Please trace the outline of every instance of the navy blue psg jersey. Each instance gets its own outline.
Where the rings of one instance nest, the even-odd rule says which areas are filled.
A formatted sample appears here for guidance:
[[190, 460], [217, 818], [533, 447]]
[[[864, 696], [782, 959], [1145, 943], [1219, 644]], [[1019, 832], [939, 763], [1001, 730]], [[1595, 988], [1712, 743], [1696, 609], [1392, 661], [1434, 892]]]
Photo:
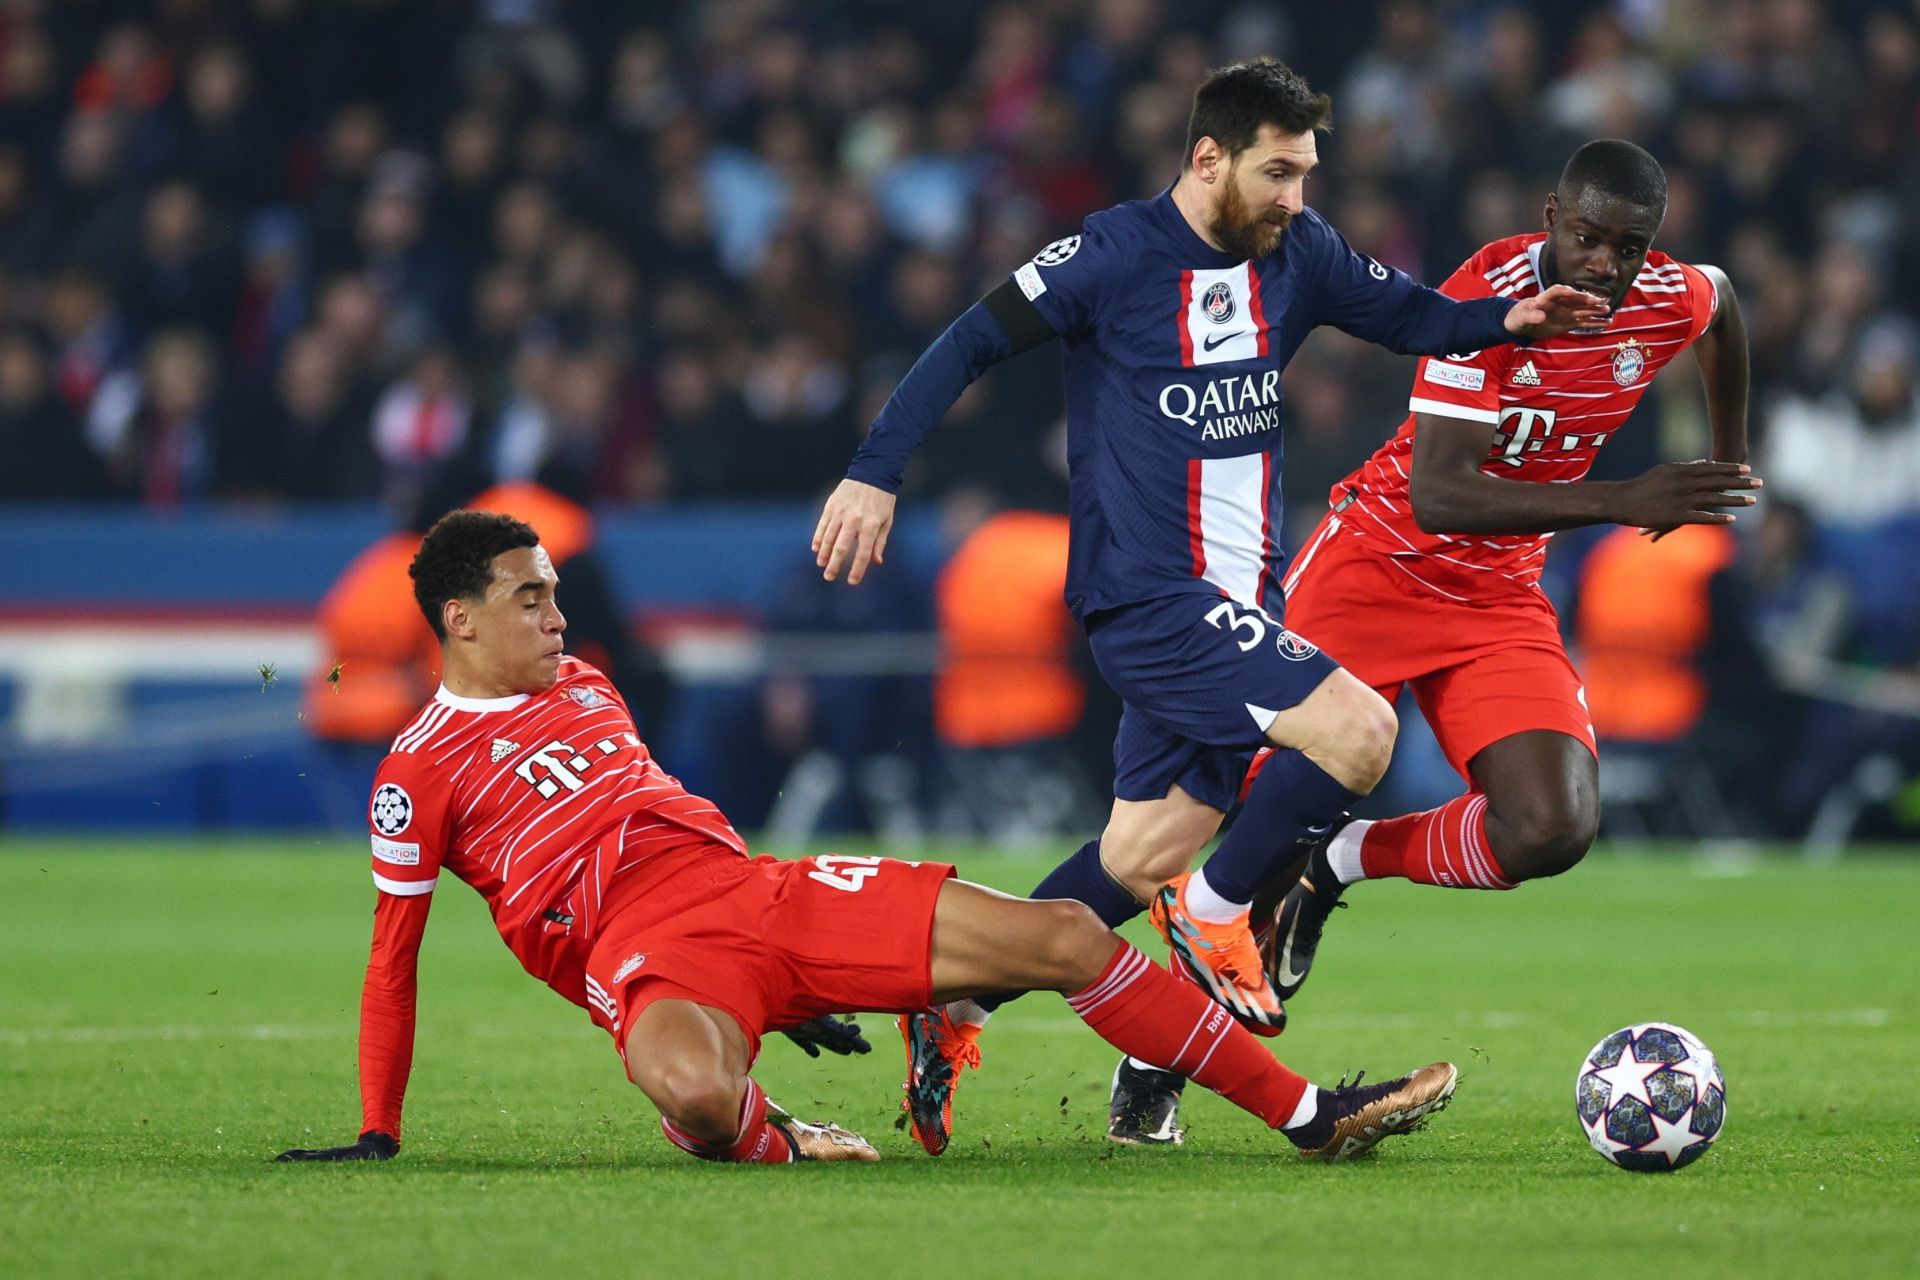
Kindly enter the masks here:
[[[1172, 199], [1170, 188], [1154, 199], [1126, 203], [1087, 217], [1081, 234], [1055, 241], [1012, 273], [1013, 284], [1064, 343], [1072, 531], [1066, 596], [1076, 615], [1178, 593], [1202, 592], [1279, 610], [1283, 368], [1312, 328], [1326, 323], [1399, 352], [1467, 352], [1513, 341], [1502, 326], [1512, 300], [1496, 297], [1458, 303], [1355, 251], [1311, 208], [1301, 210], [1268, 256], [1245, 262], [1213, 249], [1189, 226]], [[854, 479], [895, 490], [912, 446], [976, 375], [1014, 350], [982, 303], [960, 319], [921, 359], [880, 414], [848, 473]]]

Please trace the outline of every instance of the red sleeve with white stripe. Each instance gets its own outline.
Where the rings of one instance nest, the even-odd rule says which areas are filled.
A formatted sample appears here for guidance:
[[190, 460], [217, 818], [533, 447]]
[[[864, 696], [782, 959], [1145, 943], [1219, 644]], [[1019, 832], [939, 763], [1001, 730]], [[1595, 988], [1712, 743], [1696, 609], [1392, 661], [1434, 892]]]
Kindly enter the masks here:
[[381, 892], [378, 896], [370, 957], [362, 992], [358, 1056], [362, 1114], [361, 1132], [378, 1130], [400, 1139], [402, 1106], [414, 1049], [418, 951], [431, 903], [431, 894], [402, 896]]
[[1691, 312], [1691, 323], [1686, 342], [1690, 344], [1701, 336], [1711, 324], [1717, 312], [1719, 303], [1716, 286], [1711, 279], [1698, 269], [1690, 265], [1680, 264], [1682, 275], [1688, 286], [1688, 300]]
[[[1495, 425], [1500, 417], [1499, 390], [1501, 376], [1512, 364], [1516, 355], [1525, 349], [1507, 344], [1470, 352], [1421, 357], [1414, 380], [1408, 407], [1413, 413], [1424, 413]], [[1459, 301], [1492, 296], [1494, 292], [1476, 257], [1460, 267], [1438, 291]]]
[[378, 770], [369, 803], [368, 815], [374, 884], [384, 892], [400, 896], [427, 894], [434, 888], [445, 852], [451, 824], [450, 783], [443, 773], [437, 775], [420, 755], [397, 751], [387, 756]]

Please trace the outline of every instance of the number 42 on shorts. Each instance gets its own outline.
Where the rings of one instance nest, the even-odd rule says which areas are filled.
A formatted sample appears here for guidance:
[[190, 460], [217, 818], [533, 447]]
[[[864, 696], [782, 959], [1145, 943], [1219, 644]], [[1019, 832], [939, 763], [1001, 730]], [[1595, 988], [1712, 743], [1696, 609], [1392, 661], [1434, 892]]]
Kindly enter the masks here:
[[[847, 892], [858, 892], [867, 880], [878, 873], [887, 859], [878, 856], [824, 855], [813, 858], [816, 868], [808, 872], [808, 877], [828, 887]], [[909, 862], [904, 865], [919, 865]]]

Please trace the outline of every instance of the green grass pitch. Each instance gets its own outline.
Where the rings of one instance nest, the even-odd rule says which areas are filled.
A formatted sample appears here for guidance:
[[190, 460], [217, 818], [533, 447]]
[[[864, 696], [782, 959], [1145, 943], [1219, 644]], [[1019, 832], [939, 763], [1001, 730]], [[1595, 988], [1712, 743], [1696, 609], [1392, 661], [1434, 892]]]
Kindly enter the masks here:
[[[1118, 1149], [1101, 1136], [1112, 1054], [1051, 995], [1028, 997], [998, 1018], [959, 1100], [954, 1148], [933, 1161], [895, 1127], [901, 1054], [886, 1018], [867, 1018], [873, 1056], [812, 1062], [775, 1036], [757, 1071], [773, 1097], [803, 1116], [834, 1118], [875, 1140], [884, 1163], [773, 1170], [699, 1165], [670, 1148], [600, 1031], [520, 970], [493, 936], [478, 898], [453, 883], [440, 894], [423, 952], [421, 1029], [402, 1157], [382, 1167], [274, 1166], [277, 1149], [351, 1140], [358, 1118], [353, 1046], [371, 895], [358, 842], [103, 844], [10, 839], [0, 861], [0, 1276], [819, 1276], [1426, 1275], [1920, 1275], [1920, 978], [1914, 948], [1920, 858], [1880, 855], [1817, 870], [1783, 858], [1732, 869], [1677, 853], [1597, 854], [1574, 874], [1501, 896], [1370, 885], [1352, 893], [1278, 1052], [1322, 1082], [1361, 1066], [1380, 1077], [1441, 1056], [1463, 1067], [1458, 1101], [1429, 1129], [1353, 1166], [1314, 1167], [1221, 1099], [1190, 1091], [1184, 1149]], [[1573, 1117], [1572, 1082], [1583, 1052], [1616, 1026], [1656, 1017], [1689, 1026], [1718, 1052], [1730, 1085], [1726, 1135], [1704, 1161], [1671, 1177], [1618, 1172], [1589, 1151]], [[1051, 859], [947, 850], [968, 876], [1014, 890], [1030, 887]]]

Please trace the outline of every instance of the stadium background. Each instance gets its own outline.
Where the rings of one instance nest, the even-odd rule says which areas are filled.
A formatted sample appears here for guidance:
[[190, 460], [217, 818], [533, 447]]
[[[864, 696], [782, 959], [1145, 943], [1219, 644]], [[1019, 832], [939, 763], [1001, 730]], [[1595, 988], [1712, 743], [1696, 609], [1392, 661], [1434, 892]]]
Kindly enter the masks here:
[[[1334, 95], [1336, 123], [1308, 196], [1360, 249], [1435, 283], [1482, 242], [1537, 226], [1541, 201], [1570, 148], [1595, 135], [1637, 139], [1666, 164], [1673, 197], [1659, 248], [1729, 270], [1753, 337], [1755, 455], [1769, 498], [1714, 557], [1635, 562], [1627, 580], [1594, 571], [1605, 529], [1560, 538], [1547, 583], [1603, 695], [1610, 834], [1803, 840], [1815, 852], [1920, 826], [1920, 410], [1915, 407], [1920, 24], [1911, 5], [1801, 0], [1292, 4], [1077, 0], [991, 5], [381, 0], [15, 0], [0, 9], [0, 802], [7, 827], [208, 830], [356, 825], [377, 748], [317, 736], [310, 712], [368, 677], [314, 631], [314, 609], [357, 552], [496, 482], [534, 479], [589, 506], [605, 593], [640, 645], [629, 657], [666, 763], [745, 824], [797, 842], [818, 831], [875, 830], [894, 849], [932, 834], [1049, 841], [1098, 824], [1114, 712], [1043, 592], [1021, 597], [1022, 663], [1087, 687], [1010, 738], [980, 731], [1033, 699], [986, 690], [970, 720], [933, 678], [1047, 550], [1044, 522], [971, 582], [935, 589], [949, 557], [997, 510], [1060, 511], [1065, 499], [1058, 351], [1038, 351], [992, 373], [928, 441], [907, 480], [896, 554], [858, 593], [820, 586], [806, 545], [816, 511], [874, 411], [924, 345], [1002, 275], [1097, 207], [1160, 190], [1176, 172], [1191, 90], [1209, 65], [1273, 51]], [[1401, 420], [1410, 362], [1323, 331], [1287, 372], [1289, 541], [1317, 520], [1327, 489]], [[1683, 361], [1601, 456], [1608, 478], [1707, 451], [1698, 384]], [[1409, 727], [1380, 807], [1430, 804], [1457, 786], [1418, 726]]]

